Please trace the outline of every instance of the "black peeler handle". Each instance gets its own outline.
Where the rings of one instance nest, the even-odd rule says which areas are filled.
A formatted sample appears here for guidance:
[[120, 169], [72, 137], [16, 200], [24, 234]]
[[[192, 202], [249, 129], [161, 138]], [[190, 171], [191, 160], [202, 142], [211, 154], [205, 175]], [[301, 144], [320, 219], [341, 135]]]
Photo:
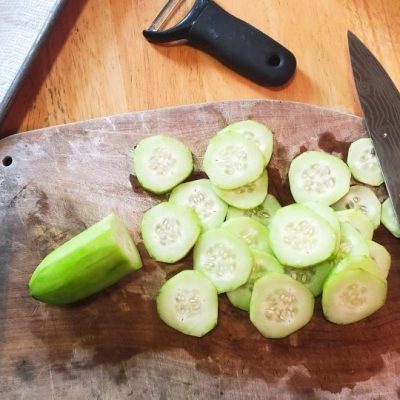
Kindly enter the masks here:
[[210, 54], [232, 69], [246, 77], [262, 85], [269, 86], [279, 86], [287, 82], [295, 72], [296, 66], [296, 59], [290, 51], [262, 32], [245, 22], [231, 15], [211, 0], [197, 0], [192, 9], [182, 21], [172, 28], [162, 31], [146, 30], [142, 33], [149, 41], [163, 43], [180, 40], [186, 40], [189, 44]]

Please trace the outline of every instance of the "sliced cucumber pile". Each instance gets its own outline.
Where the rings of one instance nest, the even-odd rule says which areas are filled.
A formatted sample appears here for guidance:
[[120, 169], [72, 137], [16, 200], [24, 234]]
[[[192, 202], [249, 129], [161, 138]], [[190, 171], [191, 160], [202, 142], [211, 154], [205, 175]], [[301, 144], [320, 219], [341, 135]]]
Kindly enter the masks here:
[[267, 167], [273, 153], [273, 136], [269, 128], [258, 122], [249, 120], [232, 123], [211, 137], [203, 157], [202, 167], [208, 178], [182, 183], [193, 167], [190, 150], [174, 139], [161, 135], [142, 140], [134, 151], [134, 168], [142, 185], [156, 194], [172, 191], [168, 199], [144, 213], [141, 228], [144, 244], [149, 254], [156, 260], [168, 263], [178, 262], [193, 250], [193, 270], [180, 272], [165, 283], [157, 298], [157, 308], [160, 318], [169, 326], [188, 335], [203, 336], [217, 325], [218, 311], [218, 294], [225, 293], [232, 305], [248, 313], [250, 320], [258, 331], [267, 338], [283, 338], [304, 327], [312, 318], [315, 299], [321, 295], [322, 309], [327, 320], [339, 324], [353, 323], [372, 314], [384, 304], [387, 292], [387, 278], [391, 263], [390, 253], [372, 238], [381, 221], [396, 236], [400, 237], [400, 228], [389, 199], [382, 205], [371, 188], [359, 184], [350, 186], [351, 178], [370, 185], [381, 185], [383, 178], [370, 140], [361, 139], [351, 144], [346, 164], [340, 157], [320, 151], [306, 151], [293, 159], [289, 167], [288, 182], [295, 203], [282, 205], [269, 190]]
[[[248, 313], [253, 326], [266, 338], [283, 338], [304, 327], [312, 319], [315, 298], [321, 295], [322, 311], [327, 320], [337, 324], [351, 324], [371, 315], [384, 305], [387, 295], [387, 279], [391, 265], [391, 256], [385, 247], [373, 240], [374, 232], [382, 223], [395, 237], [400, 237], [400, 226], [389, 198], [382, 204], [372, 188], [358, 184], [350, 186], [351, 176], [359, 182], [378, 187], [384, 181], [370, 139], [356, 140], [350, 147], [346, 164], [340, 157], [320, 151], [307, 151], [294, 158], [290, 166], [288, 180], [295, 203], [282, 206], [269, 190], [267, 167], [273, 153], [273, 136], [269, 128], [259, 122], [247, 120], [236, 122], [223, 129], [210, 139], [203, 160], [203, 168], [209, 178], [184, 182], [194, 169], [191, 150], [177, 139], [166, 135], [155, 135], [142, 139], [133, 150], [133, 169], [140, 184], [147, 190], [156, 194], [171, 192], [167, 201], [162, 201], [144, 213], [140, 227], [144, 245], [149, 255], [157, 261], [168, 263], [178, 262], [193, 250], [193, 269], [181, 271], [164, 283], [158, 293], [156, 301], [159, 317], [170, 327], [188, 335], [203, 337], [218, 324], [218, 295], [224, 293], [234, 306]], [[129, 273], [142, 267], [141, 256], [121, 220], [113, 213], [52, 252], [41, 262], [32, 275], [29, 284], [30, 294], [38, 300], [54, 304], [66, 304], [85, 298], [116, 282]]]

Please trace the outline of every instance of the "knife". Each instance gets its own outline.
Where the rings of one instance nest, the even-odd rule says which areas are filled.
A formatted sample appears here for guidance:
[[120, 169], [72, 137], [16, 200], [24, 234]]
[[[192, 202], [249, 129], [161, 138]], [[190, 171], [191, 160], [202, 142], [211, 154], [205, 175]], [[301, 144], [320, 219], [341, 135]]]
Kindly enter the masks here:
[[368, 49], [352, 32], [348, 31], [348, 40], [350, 56], [354, 79], [365, 121], [368, 132], [372, 140], [375, 151], [379, 161], [386, 185], [387, 190], [392, 202], [398, 221], [400, 221], [400, 93], [387, 73], [375, 57]]

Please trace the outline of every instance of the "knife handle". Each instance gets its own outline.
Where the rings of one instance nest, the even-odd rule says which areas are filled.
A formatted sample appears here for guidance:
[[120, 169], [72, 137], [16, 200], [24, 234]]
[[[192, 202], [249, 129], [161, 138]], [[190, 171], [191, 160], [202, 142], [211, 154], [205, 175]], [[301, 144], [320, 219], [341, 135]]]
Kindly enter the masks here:
[[231, 15], [211, 0], [197, 0], [193, 8], [179, 24], [172, 28], [160, 31], [145, 30], [143, 33], [148, 40], [159, 43], [180, 40], [185, 40], [191, 45], [213, 56], [227, 66], [244, 76], [263, 86], [280, 86], [287, 82], [295, 72], [296, 66], [296, 59], [291, 52], [273, 39], [249, 24]]

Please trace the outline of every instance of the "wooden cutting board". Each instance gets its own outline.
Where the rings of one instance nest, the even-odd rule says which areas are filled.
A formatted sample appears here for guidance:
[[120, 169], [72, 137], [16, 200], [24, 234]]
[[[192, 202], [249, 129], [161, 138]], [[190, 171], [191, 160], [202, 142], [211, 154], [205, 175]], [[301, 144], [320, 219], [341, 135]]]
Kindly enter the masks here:
[[[289, 160], [304, 149], [319, 149], [345, 156], [349, 143], [364, 134], [362, 119], [354, 116], [305, 104], [274, 101], [233, 101], [133, 113], [45, 129], [9, 137], [0, 141], [0, 234], [0, 390], [2, 399], [174, 399], [393, 399], [399, 397], [400, 349], [400, 255], [398, 242], [381, 227], [374, 236], [392, 252], [393, 263], [389, 278], [389, 295], [387, 304], [370, 318], [349, 326], [336, 326], [323, 319], [318, 299], [313, 320], [305, 328], [285, 339], [271, 340], [263, 338], [249, 322], [247, 314], [231, 307], [224, 294], [220, 296], [219, 324], [217, 328], [202, 339], [186, 336], [169, 328], [157, 318], [154, 296], [165, 280], [183, 268], [191, 268], [191, 255], [177, 265], [164, 265], [150, 260], [141, 242], [138, 227], [143, 212], [161, 199], [140, 189], [130, 175], [132, 149], [140, 138], [160, 132], [176, 135], [190, 147], [199, 166], [209, 136], [233, 121], [252, 118], [268, 124], [275, 134], [275, 151], [269, 167], [270, 190], [284, 205], [291, 201], [286, 179]], [[27, 283], [37, 263], [54, 248], [113, 210], [121, 215], [139, 246], [145, 267], [103, 292], [77, 304], [64, 307], [49, 306], [31, 299], [27, 291]]]

